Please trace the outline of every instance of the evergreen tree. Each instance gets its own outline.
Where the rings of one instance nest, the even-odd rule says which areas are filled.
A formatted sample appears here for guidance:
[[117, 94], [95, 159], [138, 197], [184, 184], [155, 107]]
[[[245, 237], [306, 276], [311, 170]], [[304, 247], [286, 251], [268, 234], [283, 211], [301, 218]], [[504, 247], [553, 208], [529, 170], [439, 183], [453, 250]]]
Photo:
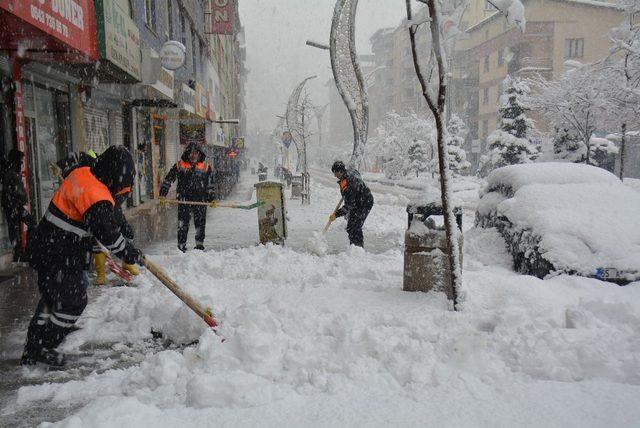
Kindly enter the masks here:
[[528, 85], [521, 81], [507, 76], [503, 83], [503, 93], [500, 99], [501, 127], [489, 135], [487, 139], [489, 150], [485, 165], [489, 170], [508, 165], [533, 162], [539, 155], [537, 147], [529, 140], [534, 130], [533, 121], [525, 116], [526, 109], [524, 99], [530, 92]]
[[471, 166], [470, 162], [467, 161], [466, 152], [464, 149], [465, 138], [467, 134], [468, 130], [461, 118], [454, 114], [451, 118], [448, 124], [448, 135], [447, 156], [450, 170], [455, 174], [459, 174]]
[[563, 124], [559, 126], [556, 126], [553, 138], [553, 150], [555, 159], [564, 160], [571, 162], [580, 163], [584, 162], [586, 154], [586, 146], [577, 133], [573, 131]]
[[409, 168], [415, 172], [417, 178], [420, 172], [424, 172], [429, 169], [429, 165], [427, 161], [427, 156], [426, 143], [421, 140], [414, 139], [410, 145], [408, 151], [409, 160], [410, 164]]

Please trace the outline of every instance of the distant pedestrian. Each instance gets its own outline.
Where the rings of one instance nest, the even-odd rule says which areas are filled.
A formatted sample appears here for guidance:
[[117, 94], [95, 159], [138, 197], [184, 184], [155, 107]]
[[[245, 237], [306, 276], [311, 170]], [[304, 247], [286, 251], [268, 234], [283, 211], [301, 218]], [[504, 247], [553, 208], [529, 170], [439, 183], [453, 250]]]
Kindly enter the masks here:
[[9, 237], [13, 247], [13, 262], [24, 262], [28, 261], [28, 256], [23, 250], [23, 246], [20, 226], [23, 221], [31, 231], [35, 226], [35, 222], [32, 215], [26, 210], [25, 206], [27, 199], [25, 188], [21, 174], [21, 170], [24, 154], [21, 150], [13, 149], [8, 153], [6, 167], [2, 180], [2, 189], [1, 204], [7, 222]]
[[330, 215], [330, 220], [333, 221], [338, 217], [345, 216], [347, 219], [347, 231], [350, 243], [352, 245], [363, 247], [364, 240], [362, 228], [366, 219], [374, 204], [374, 199], [369, 189], [363, 181], [359, 172], [354, 169], [347, 169], [342, 161], [336, 161], [332, 166], [331, 170], [338, 181], [344, 202], [343, 206]]
[[[205, 160], [205, 154], [196, 143], [191, 143], [186, 147], [179, 162], [174, 164], [166, 176], [161, 187], [160, 194], [161, 200], [166, 197], [173, 182], [177, 179], [177, 200], [188, 202], [213, 202], [215, 198], [213, 186], [213, 174], [210, 166]], [[179, 204], [178, 209], [178, 247], [181, 251], [186, 252], [186, 243], [191, 216], [193, 213], [194, 225], [196, 229], [195, 244], [195, 249], [204, 250], [204, 245], [206, 222], [206, 206], [199, 205]]]

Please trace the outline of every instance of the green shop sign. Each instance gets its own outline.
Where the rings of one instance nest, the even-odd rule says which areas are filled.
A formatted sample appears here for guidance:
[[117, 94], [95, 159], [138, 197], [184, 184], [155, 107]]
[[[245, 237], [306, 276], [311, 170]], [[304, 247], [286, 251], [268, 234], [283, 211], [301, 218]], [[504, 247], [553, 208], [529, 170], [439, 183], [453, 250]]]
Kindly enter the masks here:
[[116, 74], [121, 75], [122, 80], [127, 81], [134, 80], [141, 81], [141, 56], [139, 31], [128, 10], [124, 10], [115, 0], [95, 0], [96, 20], [97, 24], [98, 46], [101, 58], [109, 62], [126, 75], [122, 75], [118, 70], [113, 70]]

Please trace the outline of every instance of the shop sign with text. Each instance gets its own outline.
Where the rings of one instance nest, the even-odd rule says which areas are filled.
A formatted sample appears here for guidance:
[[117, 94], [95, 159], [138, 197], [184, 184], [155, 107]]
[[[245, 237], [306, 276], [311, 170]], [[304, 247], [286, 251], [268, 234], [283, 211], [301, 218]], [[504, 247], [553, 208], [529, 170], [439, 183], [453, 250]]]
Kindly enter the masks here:
[[123, 9], [119, 3], [113, 0], [95, 0], [97, 21], [98, 41], [101, 56], [137, 80], [141, 80], [141, 61], [140, 40], [139, 31], [134, 21], [130, 16], [130, 12]]
[[[87, 0], [0, 0], [0, 9], [3, 9], [67, 45], [81, 53], [85, 54], [92, 58], [97, 59], [95, 31], [95, 17], [93, 1]], [[1, 31], [11, 31], [3, 27]]]

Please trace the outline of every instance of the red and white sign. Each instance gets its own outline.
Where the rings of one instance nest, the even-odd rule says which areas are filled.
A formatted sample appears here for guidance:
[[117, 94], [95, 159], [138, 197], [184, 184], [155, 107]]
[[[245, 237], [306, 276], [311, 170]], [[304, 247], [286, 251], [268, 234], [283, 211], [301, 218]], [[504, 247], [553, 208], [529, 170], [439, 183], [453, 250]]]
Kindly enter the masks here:
[[[0, 0], [0, 15], [5, 16], [9, 28], [2, 28], [3, 32], [12, 34], [11, 42], [20, 44], [23, 48], [32, 49], [53, 48], [50, 50], [55, 51], [55, 46], [49, 46], [57, 41], [62, 42], [68, 47], [93, 59], [98, 59], [96, 39], [95, 12], [93, 0]], [[42, 37], [38, 38], [28, 26], [21, 25], [18, 21], [9, 19], [7, 12], [50, 36], [56, 40], [42, 40]]]
[[210, 27], [209, 32], [213, 34], [221, 34], [232, 35], [233, 33], [234, 7], [233, 0], [209, 0], [210, 6], [210, 13], [207, 14], [210, 21], [209, 23]]

